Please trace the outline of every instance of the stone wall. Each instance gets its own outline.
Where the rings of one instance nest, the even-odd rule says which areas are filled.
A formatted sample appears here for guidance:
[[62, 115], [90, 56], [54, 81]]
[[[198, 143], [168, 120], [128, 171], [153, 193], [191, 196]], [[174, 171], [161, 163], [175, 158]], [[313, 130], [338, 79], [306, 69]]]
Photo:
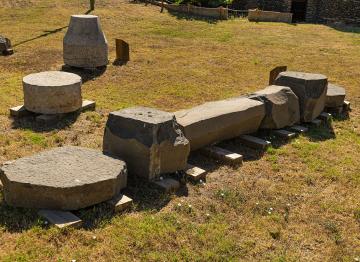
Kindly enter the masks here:
[[249, 10], [248, 16], [248, 20], [250, 21], [259, 22], [278, 22], [291, 23], [292, 21], [292, 13], [284, 12], [265, 11], [259, 10]]

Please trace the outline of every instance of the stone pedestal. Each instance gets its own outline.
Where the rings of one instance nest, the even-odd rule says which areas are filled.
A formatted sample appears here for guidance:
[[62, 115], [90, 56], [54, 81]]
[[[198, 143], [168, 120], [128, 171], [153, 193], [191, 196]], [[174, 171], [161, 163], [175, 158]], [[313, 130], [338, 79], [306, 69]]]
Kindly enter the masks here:
[[75, 74], [64, 72], [52, 71], [31, 74], [23, 78], [24, 105], [27, 110], [35, 113], [46, 114], [57, 114], [73, 112], [81, 108], [82, 104], [81, 85], [82, 84], [81, 77]]
[[296, 94], [299, 99], [300, 109], [300, 115], [301, 121], [306, 122], [310, 122], [318, 117], [324, 109], [326, 100], [327, 89], [328, 81], [326, 76], [320, 74], [316, 74], [297, 72], [285, 71], [287, 72], [281, 72], [275, 81], [275, 84], [278, 85], [290, 87], [292, 91]]
[[115, 156], [126, 161], [130, 175], [135, 175], [150, 180], [159, 178], [161, 174], [170, 173], [185, 169], [187, 165], [187, 160], [190, 149], [189, 141], [184, 136], [176, 122], [174, 114], [150, 108], [142, 107], [134, 107], [110, 113], [106, 126], [103, 143], [103, 149], [104, 153]]
[[32, 208], [65, 210], [75, 210], [93, 205], [114, 198], [127, 184], [127, 172], [126, 165], [123, 161], [103, 155], [100, 151], [78, 147], [62, 147], [43, 152], [33, 156], [22, 158], [8, 164], [3, 165], [0, 170], [0, 177], [4, 187], [3, 189], [5, 200], [11, 206]]
[[70, 66], [84, 68], [92, 68], [104, 66], [108, 64], [108, 44], [105, 36], [101, 28], [100, 22], [98, 17], [93, 15], [73, 15], [71, 18], [69, 28], [64, 38], [63, 45], [63, 49], [64, 63]]

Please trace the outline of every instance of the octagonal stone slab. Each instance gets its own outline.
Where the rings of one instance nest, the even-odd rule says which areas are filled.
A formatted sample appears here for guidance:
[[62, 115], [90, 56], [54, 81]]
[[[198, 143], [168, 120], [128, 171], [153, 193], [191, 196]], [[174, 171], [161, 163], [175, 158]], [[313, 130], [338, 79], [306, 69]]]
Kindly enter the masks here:
[[66, 146], [37, 154], [33, 156], [21, 158], [2, 166], [0, 170], [0, 178], [3, 184], [3, 188], [5, 200], [10, 206], [33, 208], [64, 210], [75, 210], [93, 205], [110, 199], [119, 194], [121, 189], [127, 186], [127, 171], [125, 162], [102, 154], [102, 152], [90, 149], [70, 146]]

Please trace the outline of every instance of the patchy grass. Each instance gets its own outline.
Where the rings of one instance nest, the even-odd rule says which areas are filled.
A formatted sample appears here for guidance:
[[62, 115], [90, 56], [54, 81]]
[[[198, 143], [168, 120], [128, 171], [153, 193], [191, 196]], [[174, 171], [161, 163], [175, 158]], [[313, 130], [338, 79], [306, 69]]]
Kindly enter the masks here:
[[[85, 228], [61, 230], [45, 225], [33, 210], [9, 208], [2, 199], [0, 203], [0, 261], [114, 261], [118, 260], [183, 261], [231, 260], [258, 261], [352, 261], [360, 256], [360, 128], [359, 111], [360, 61], [359, 28], [333, 28], [322, 25], [301, 24], [253, 23], [240, 19], [219, 22], [199, 20], [167, 13], [160, 14], [158, 7], [112, 0], [98, 1], [98, 8], [94, 13], [100, 16], [102, 25], [109, 41], [111, 62], [115, 57], [114, 37], [122, 38], [131, 44], [131, 61], [124, 66], [109, 65], [103, 74], [84, 74], [87, 80], [83, 86], [83, 98], [95, 100], [98, 105], [96, 112], [87, 112], [64, 120], [58, 125], [48, 129], [38, 126], [30, 119], [15, 121], [9, 118], [8, 108], [22, 104], [21, 78], [29, 73], [47, 70], [59, 70], [62, 65], [62, 41], [71, 14], [86, 12], [89, 1], [28, 0], [24, 1], [5, 1], [0, 11], [0, 26], [4, 35], [10, 37], [15, 47], [15, 55], [0, 58], [0, 163], [58, 146], [75, 145], [101, 149], [103, 131], [108, 112], [135, 105], [150, 106], [170, 111], [186, 108], [206, 101], [241, 95], [266, 86], [269, 71], [275, 66], [286, 65], [293, 70], [316, 72], [328, 75], [330, 80], [346, 87], [353, 109], [349, 118], [334, 119], [332, 129], [320, 127], [285, 144], [274, 145], [261, 158], [259, 153], [253, 158], [247, 157], [243, 167], [233, 168], [215, 164], [199, 156], [195, 157], [200, 165], [212, 167], [205, 185], [188, 185], [179, 196], [160, 195], [146, 184], [139, 187], [130, 184], [127, 193], [136, 200], [131, 212], [114, 216], [105, 204], [76, 212], [85, 222]], [[235, 141], [232, 148], [241, 148]]]

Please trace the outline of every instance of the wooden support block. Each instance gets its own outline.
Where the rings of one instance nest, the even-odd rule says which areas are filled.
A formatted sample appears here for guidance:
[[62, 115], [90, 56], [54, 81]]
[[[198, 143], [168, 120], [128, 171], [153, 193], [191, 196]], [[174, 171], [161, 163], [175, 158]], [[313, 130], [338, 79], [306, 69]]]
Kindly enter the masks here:
[[296, 125], [294, 126], [289, 127], [290, 130], [298, 133], [303, 133], [308, 132], [308, 128], [306, 127]]
[[218, 160], [223, 161], [229, 164], [233, 165], [237, 165], [242, 164], [243, 158], [243, 156], [241, 155], [227, 150], [216, 146], [209, 146], [201, 149], [201, 152], [206, 155], [210, 157]]
[[44, 210], [46, 209], [38, 211], [38, 215], [39, 215], [47, 220], [52, 224], [59, 228], [72, 227], [73, 227], [77, 228], [82, 226], [82, 220], [70, 212], [54, 210]]
[[286, 130], [281, 129], [277, 130], [274, 130], [273, 133], [274, 134], [279, 137], [287, 139], [290, 139], [295, 137], [298, 135], [294, 132], [288, 131]]
[[170, 178], [164, 178], [164, 179], [156, 181], [153, 181], [153, 184], [160, 190], [166, 193], [173, 192], [177, 191], [180, 187], [180, 182], [174, 179]]
[[266, 140], [261, 139], [253, 136], [247, 135], [242, 135], [239, 137], [241, 142], [247, 146], [255, 149], [259, 149], [264, 150], [271, 145], [271, 142]]
[[312, 123], [310, 124], [317, 126], [317, 127], [321, 126], [322, 122], [323, 121], [319, 119], [315, 119], [309, 123]]
[[189, 164], [188, 163], [187, 168], [185, 171], [186, 174], [189, 179], [195, 182], [197, 182], [201, 180], [205, 181], [207, 173], [207, 171], [201, 168]]
[[119, 194], [119, 195], [108, 201], [106, 202], [113, 207], [115, 212], [119, 212], [124, 211], [124, 210], [130, 208], [133, 202], [133, 200], [132, 199], [122, 194]]
[[93, 101], [87, 100], [83, 100], [81, 109], [80, 110], [81, 112], [88, 111], [94, 111], [96, 107], [96, 103]]
[[350, 111], [351, 109], [351, 105], [349, 101], [345, 100], [343, 106], [343, 110], [346, 111]]
[[16, 107], [10, 108], [10, 116], [13, 117], [23, 117], [33, 114], [25, 108], [24, 105], [21, 105]]
[[332, 116], [330, 113], [322, 112], [319, 116], [318, 118], [323, 121], [328, 122], [331, 120]]

